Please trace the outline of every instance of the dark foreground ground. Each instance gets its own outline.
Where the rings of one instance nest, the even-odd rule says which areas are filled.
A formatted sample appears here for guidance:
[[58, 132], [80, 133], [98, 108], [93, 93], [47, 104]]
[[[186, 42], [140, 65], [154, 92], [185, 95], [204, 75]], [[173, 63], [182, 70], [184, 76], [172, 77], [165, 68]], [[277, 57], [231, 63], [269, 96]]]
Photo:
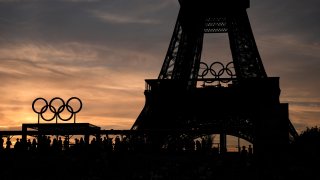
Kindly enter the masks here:
[[[25, 152], [21, 153], [9, 152], [2, 152], [0, 155], [1, 168], [0, 166], [0, 180], [19, 179], [23, 180], [27, 179], [40, 180], [71, 180], [75, 179], [80, 180], [123, 180], [127, 179], [138, 180], [178, 180], [182, 180], [229, 179], [246, 180], [269, 179], [320, 179], [318, 160], [305, 159], [304, 156], [296, 156], [293, 158], [288, 158], [288, 165], [277, 170], [278, 174], [270, 174], [268, 170], [260, 171], [250, 158], [244, 159], [237, 153], [229, 153], [223, 156], [218, 154], [202, 153], [198, 152], [189, 153], [185, 152], [181, 153], [175, 153], [161, 152], [155, 153], [117, 152], [108, 153], [106, 152], [93, 152], [87, 151], [85, 152], [51, 152], [43, 153]], [[318, 161], [312, 164], [311, 161]]]

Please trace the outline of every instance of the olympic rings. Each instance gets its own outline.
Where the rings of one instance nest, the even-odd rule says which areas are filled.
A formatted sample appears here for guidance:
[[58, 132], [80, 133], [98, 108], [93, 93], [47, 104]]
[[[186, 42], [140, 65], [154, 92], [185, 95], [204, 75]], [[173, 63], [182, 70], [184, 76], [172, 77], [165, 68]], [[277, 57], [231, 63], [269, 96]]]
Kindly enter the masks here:
[[[37, 98], [33, 101], [32, 106], [33, 111], [38, 114], [38, 116], [42, 118], [45, 121], [51, 121], [58, 118], [63, 121], [68, 121], [72, 119], [72, 117], [75, 117], [75, 114], [79, 112], [82, 108], [82, 103], [80, 99], [76, 97], [72, 97], [68, 99], [66, 103], [65, 102], [62, 98], [58, 97], [56, 97], [50, 100], [49, 104], [46, 99], [40, 97], [38, 98]], [[79, 106], [77, 110], [74, 109], [70, 104], [70, 103], [72, 100], [76, 100], [79, 102]], [[66, 109], [70, 114], [70, 116], [66, 118], [61, 117], [61, 113]], [[40, 102], [43, 101], [44, 103], [44, 105], [38, 111], [35, 107], [35, 104]], [[47, 112], [48, 109], [54, 115], [50, 118], [46, 118], [43, 114]], [[58, 103], [62, 105], [57, 106], [55, 102], [60, 102]]]
[[[220, 78], [220, 75], [221, 77], [224, 73], [225, 69], [224, 65], [220, 62], [214, 62], [210, 65], [210, 69], [209, 69], [211, 74], [216, 78]], [[214, 66], [216, 65], [221, 66], [220, 69], [217, 70], [217, 72], [213, 69], [215, 69]]]
[[[199, 77], [203, 78], [208, 74], [209, 70], [209, 68], [207, 64], [203, 62], [200, 62], [200, 64], [199, 71], [200, 71], [198, 75]], [[202, 69], [202, 73], [201, 71]]]
[[208, 75], [209, 71], [211, 75], [212, 75], [214, 79], [219, 79], [223, 77], [221, 76], [229, 76], [230, 78], [234, 78], [236, 75], [234, 71], [234, 69], [233, 62], [229, 62], [226, 66], [220, 62], [214, 62], [209, 66], [205, 63], [204, 62], [200, 62], [199, 73], [198, 72], [198, 77], [203, 78]]

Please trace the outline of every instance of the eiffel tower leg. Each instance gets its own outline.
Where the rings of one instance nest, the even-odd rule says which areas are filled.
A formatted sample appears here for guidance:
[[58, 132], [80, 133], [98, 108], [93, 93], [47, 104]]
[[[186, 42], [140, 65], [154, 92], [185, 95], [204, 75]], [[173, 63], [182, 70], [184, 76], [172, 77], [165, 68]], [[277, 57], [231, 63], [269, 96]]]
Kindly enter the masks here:
[[90, 144], [89, 140], [90, 142], [90, 135], [89, 134], [85, 134], [84, 139], [84, 140], [87, 146], [88, 145]]
[[264, 69], [261, 58], [258, 51], [251, 28], [249, 20], [247, 14], [245, 10], [243, 10], [242, 13], [238, 13], [237, 16], [231, 17], [228, 19], [229, 31], [228, 33], [229, 37], [230, 46], [236, 72], [238, 78], [263, 78], [268, 77]]
[[256, 150], [257, 150], [256, 158], [260, 171], [260, 175], [265, 179], [271, 178], [271, 176], [285, 176], [287, 171], [286, 167], [287, 155], [286, 157], [289, 139], [288, 114], [288, 104], [279, 104], [272, 107], [261, 107], [260, 119], [260, 123], [258, 125], [259, 132], [257, 132]]
[[27, 142], [27, 126], [23, 124], [22, 127], [22, 138], [23, 142]]
[[220, 154], [223, 154], [227, 152], [227, 143], [226, 134], [225, 133], [221, 133], [220, 136]]

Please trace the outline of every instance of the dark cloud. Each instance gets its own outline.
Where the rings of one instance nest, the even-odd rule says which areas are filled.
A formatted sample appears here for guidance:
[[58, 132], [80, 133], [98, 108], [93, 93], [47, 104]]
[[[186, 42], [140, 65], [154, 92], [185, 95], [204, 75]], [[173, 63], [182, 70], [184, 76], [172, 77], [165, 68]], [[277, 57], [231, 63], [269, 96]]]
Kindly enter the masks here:
[[256, 32], [261, 33], [260, 35], [270, 36], [279, 35], [286, 35], [290, 34], [293, 35], [300, 40], [309, 43], [315, 42], [319, 42], [320, 38], [318, 35], [320, 32], [320, 26], [318, 22], [318, 17], [320, 17], [320, 12], [318, 7], [320, 7], [320, 1], [316, 0], [308, 0], [304, 1], [294, 0], [284, 0], [280, 1], [272, 0], [267, 1], [259, 0], [252, 1], [251, 2], [251, 7], [249, 11], [252, 16], [251, 17]]
[[[19, 40], [23, 39], [35, 41], [50, 42], [61, 42], [70, 41], [85, 42], [108, 45], [115, 47], [129, 48], [132, 46], [137, 47], [143, 43], [147, 43], [147, 47], [153, 43], [157, 44], [162, 40], [164, 31], [172, 30], [168, 26], [173, 24], [178, 6], [171, 6], [176, 4], [169, 0], [163, 1], [124, 1], [114, 1], [91, 3], [77, 3], [50, 1], [45, 1], [30, 3], [20, 3], [4, 4], [0, 10], [0, 14], [1, 32], [5, 33], [6, 37], [11, 41], [14, 39]], [[171, 24], [166, 21], [171, 21]]]
[[320, 12], [318, 7], [320, 7], [320, 1], [313, 0], [301, 1], [296, 0], [268, 1], [257, 0], [251, 2], [251, 7], [248, 11], [252, 26], [263, 61], [269, 76], [277, 76], [281, 77], [280, 81], [282, 90], [282, 95], [285, 97], [295, 98], [300, 97], [309, 97], [310, 99], [319, 98], [320, 96], [318, 89], [320, 88], [320, 83], [318, 83], [318, 77], [320, 77], [320, 47], [319, 45], [320, 39], [318, 35], [320, 32], [320, 26], [316, 17], [320, 17]]

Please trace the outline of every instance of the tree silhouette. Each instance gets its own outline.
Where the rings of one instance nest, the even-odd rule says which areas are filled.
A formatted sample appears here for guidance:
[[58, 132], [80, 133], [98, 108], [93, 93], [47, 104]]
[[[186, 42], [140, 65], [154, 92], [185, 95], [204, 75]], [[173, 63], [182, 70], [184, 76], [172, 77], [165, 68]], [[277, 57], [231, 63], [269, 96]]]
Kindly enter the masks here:
[[319, 168], [320, 154], [320, 128], [316, 126], [314, 127], [307, 127], [306, 130], [301, 133], [297, 138], [291, 149], [293, 153], [291, 154], [290, 161], [291, 171], [290, 173], [292, 177], [306, 179], [319, 179], [320, 177], [320, 176], [318, 172]]
[[312, 128], [307, 127], [306, 130], [301, 133], [297, 139], [296, 144], [301, 148], [305, 149], [309, 149], [313, 151], [319, 150], [320, 144], [320, 128], [316, 126], [314, 127], [310, 127]]

